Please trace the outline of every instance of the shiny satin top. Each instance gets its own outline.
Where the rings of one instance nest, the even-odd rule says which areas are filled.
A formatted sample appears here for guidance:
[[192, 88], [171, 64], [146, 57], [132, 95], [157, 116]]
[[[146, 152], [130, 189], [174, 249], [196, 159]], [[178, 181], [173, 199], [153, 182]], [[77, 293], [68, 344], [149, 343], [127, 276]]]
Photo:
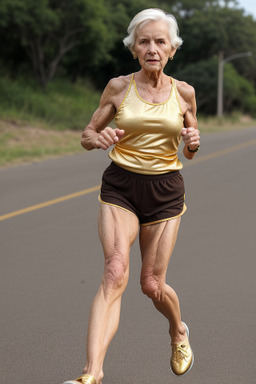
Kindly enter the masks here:
[[110, 159], [123, 168], [132, 172], [153, 175], [166, 173], [175, 170], [181, 169], [183, 166], [178, 157], [177, 153], [181, 138], [181, 131], [183, 127], [183, 116], [178, 97], [175, 81], [171, 77], [170, 79], [172, 86], [168, 100], [161, 103], [150, 103], [144, 100], [139, 96], [134, 78], [133, 74], [130, 84], [124, 99], [116, 114], [115, 118], [116, 126], [120, 129], [125, 129], [125, 136], [118, 142], [115, 145], [109, 154]]

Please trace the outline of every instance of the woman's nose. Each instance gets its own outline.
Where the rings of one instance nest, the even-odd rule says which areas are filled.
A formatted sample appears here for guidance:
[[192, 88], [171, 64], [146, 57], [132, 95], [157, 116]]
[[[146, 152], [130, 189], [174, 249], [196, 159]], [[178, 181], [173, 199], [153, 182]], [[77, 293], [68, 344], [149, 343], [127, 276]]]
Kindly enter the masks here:
[[153, 42], [149, 44], [148, 52], [151, 54], [153, 54], [157, 53], [155, 43]]

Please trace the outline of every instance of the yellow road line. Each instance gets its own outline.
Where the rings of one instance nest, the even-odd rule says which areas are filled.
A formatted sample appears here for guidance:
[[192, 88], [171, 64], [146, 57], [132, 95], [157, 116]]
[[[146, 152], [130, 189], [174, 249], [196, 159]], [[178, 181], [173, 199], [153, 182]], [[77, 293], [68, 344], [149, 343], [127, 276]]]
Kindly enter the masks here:
[[6, 220], [6, 219], [23, 214], [43, 208], [62, 202], [75, 198], [91, 193], [100, 189], [100, 185], [94, 187], [74, 193], [58, 198], [42, 203], [35, 205], [7, 214], [0, 216], [0, 221]]
[[[75, 198], [100, 190], [100, 185], [94, 187], [74, 193], [42, 203], [35, 205], [19, 210], [0, 216], [0, 221], [2, 221], [10, 218], [43, 208]], [[249, 146], [256, 145], [256, 139], [255, 139], [231, 147], [226, 149], [221, 150], [207, 155], [201, 156], [191, 161], [185, 163], [183, 167], [186, 167], [200, 163], [229, 153]]]

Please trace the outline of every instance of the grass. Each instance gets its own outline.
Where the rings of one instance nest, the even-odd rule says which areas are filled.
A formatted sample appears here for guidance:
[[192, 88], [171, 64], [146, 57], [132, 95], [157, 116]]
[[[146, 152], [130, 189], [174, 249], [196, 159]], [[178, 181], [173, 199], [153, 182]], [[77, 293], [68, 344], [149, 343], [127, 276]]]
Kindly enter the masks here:
[[98, 106], [100, 98], [100, 92], [96, 91], [89, 81], [80, 81], [76, 84], [72, 84], [67, 80], [58, 79], [48, 85], [47, 90], [43, 93], [31, 78], [20, 78], [13, 80], [6, 77], [0, 77], [0, 167], [40, 160], [49, 157], [64, 155], [74, 153], [78, 153], [83, 150], [80, 145], [81, 133], [84, 127], [89, 121], [92, 114]]
[[23, 121], [31, 125], [57, 130], [79, 130], [88, 123], [92, 114], [98, 105], [100, 97], [100, 93], [96, 91], [88, 81], [81, 81], [76, 84], [72, 84], [67, 80], [58, 79], [48, 85], [47, 89], [44, 94], [31, 79], [19, 79], [13, 80], [3, 77], [0, 80], [0, 115], [2, 119], [8, 119]]
[[[56, 80], [49, 85], [46, 92], [42, 93], [30, 79], [19, 79], [15, 81], [0, 77], [0, 167], [30, 162], [63, 155], [79, 153], [83, 151], [80, 145], [81, 134], [84, 127], [89, 121], [93, 112], [98, 106], [100, 95], [88, 82], [81, 82], [73, 85], [66, 80]], [[247, 116], [242, 116], [238, 114], [233, 115], [219, 119], [212, 117], [199, 117], [199, 129], [203, 133], [217, 132], [236, 129], [256, 125], [256, 121]]]
[[41, 160], [46, 158], [83, 152], [83, 150], [80, 144], [81, 132], [68, 130], [63, 131], [44, 129], [46, 128], [33, 127], [23, 123], [16, 123], [8, 121], [0, 121], [0, 167], [15, 165]]

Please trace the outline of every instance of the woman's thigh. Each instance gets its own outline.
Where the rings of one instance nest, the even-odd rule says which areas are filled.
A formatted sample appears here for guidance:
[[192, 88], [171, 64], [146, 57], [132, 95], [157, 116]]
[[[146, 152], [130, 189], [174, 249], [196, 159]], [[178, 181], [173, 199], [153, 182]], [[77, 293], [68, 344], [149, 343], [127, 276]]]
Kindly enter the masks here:
[[158, 224], [141, 227], [140, 234], [140, 245], [142, 261], [142, 275], [152, 275], [157, 276], [160, 278], [164, 278], [167, 270], [171, 255], [175, 246], [181, 218], [179, 217], [174, 219], [162, 222]]
[[125, 258], [129, 257], [129, 252], [130, 248], [134, 241], [138, 233], [139, 228], [139, 224], [138, 219], [134, 214], [120, 208], [106, 204], [100, 203], [98, 222], [98, 230], [100, 239], [103, 249], [105, 257], [106, 258], [110, 259], [116, 255], [121, 255]]

